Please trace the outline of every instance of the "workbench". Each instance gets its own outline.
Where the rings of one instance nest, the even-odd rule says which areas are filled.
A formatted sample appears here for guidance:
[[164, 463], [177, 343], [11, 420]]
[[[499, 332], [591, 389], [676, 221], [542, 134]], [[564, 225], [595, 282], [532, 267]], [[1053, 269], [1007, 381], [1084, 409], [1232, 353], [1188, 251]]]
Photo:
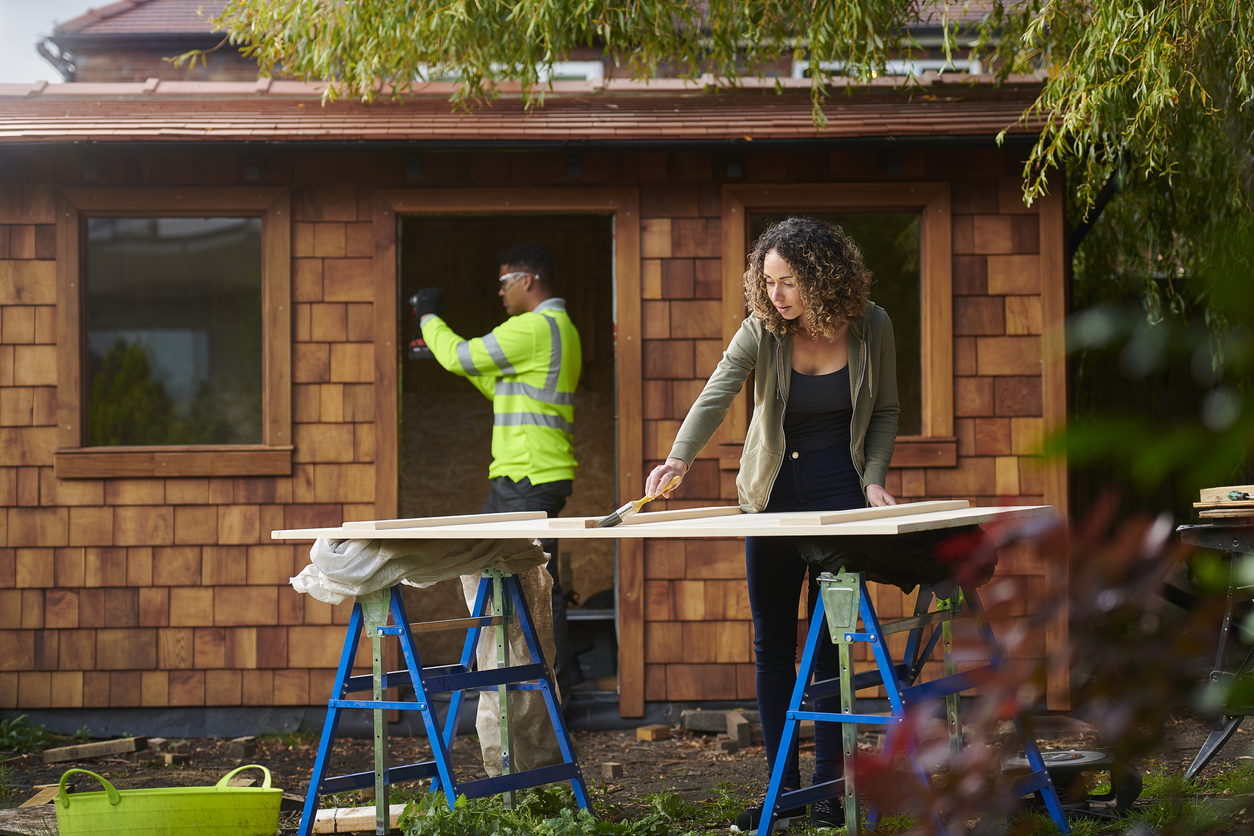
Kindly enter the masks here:
[[[1053, 515], [1050, 506], [971, 507], [964, 500], [922, 502], [842, 511], [744, 514], [735, 506], [680, 509], [638, 514], [616, 527], [600, 528], [595, 517], [548, 518], [538, 513], [352, 522], [339, 527], [274, 531], [272, 539], [309, 539], [324, 537], [334, 540], [413, 539], [498, 539], [559, 537], [565, 539], [799, 537], [839, 537], [855, 535], [887, 536], [962, 527]], [[899, 667], [877, 655], [884, 683], [895, 681]], [[1042, 766], [1038, 778], [1054, 793]], [[816, 613], [816, 625], [822, 618], [822, 607]], [[432, 739], [433, 750], [440, 748], [437, 740]], [[856, 833], [859, 825], [853, 824], [850, 833]], [[1065, 820], [1055, 822], [1065, 830]], [[1028, 741], [1027, 747], [1034, 752], [1036, 747]], [[769, 832], [771, 819], [763, 823]], [[819, 627], [812, 625], [812, 637]], [[771, 795], [779, 789], [773, 785]]]

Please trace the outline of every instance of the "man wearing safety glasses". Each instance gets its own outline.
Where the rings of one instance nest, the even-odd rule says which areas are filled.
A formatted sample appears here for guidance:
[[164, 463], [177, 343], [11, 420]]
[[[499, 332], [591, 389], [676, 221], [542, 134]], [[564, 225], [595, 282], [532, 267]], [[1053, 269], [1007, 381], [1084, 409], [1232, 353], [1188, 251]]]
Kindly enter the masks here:
[[[492, 488], [483, 509], [485, 513], [531, 510], [556, 516], [570, 497], [576, 465], [573, 450], [573, 397], [582, 367], [581, 339], [566, 311], [565, 300], [552, 294], [553, 258], [547, 249], [537, 243], [522, 243], [500, 254], [499, 294], [510, 318], [482, 337], [464, 340], [443, 321], [444, 300], [442, 288], [419, 289], [414, 301], [425, 342], [442, 368], [465, 377], [493, 402], [492, 462], [488, 472]], [[564, 598], [558, 581], [556, 540], [539, 541], [550, 557], [549, 571], [553, 578], [553, 610], [556, 651], [555, 680], [563, 699], [567, 699], [572, 680], [582, 681], [570, 655]]]

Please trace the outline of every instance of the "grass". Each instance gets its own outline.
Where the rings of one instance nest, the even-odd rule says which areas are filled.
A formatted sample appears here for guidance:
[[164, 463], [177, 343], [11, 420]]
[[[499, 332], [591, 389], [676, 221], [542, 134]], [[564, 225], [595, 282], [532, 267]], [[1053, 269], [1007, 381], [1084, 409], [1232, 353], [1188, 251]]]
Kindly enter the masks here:
[[6, 809], [18, 806], [22, 802], [21, 791], [12, 785], [14, 778], [14, 772], [8, 765], [0, 764], [0, 809]]
[[296, 729], [286, 731], [259, 735], [260, 739], [277, 741], [289, 750], [316, 742], [319, 738], [319, 734], [311, 729], [302, 721]]

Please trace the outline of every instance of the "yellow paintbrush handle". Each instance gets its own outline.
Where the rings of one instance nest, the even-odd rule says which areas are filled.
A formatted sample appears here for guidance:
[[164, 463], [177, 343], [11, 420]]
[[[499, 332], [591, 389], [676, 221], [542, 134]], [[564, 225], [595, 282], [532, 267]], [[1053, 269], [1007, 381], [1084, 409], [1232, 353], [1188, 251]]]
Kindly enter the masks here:
[[680, 482], [683, 476], [676, 474], [667, 482], [665, 486], [660, 489], [654, 494], [646, 496], [640, 500], [636, 508], [636, 511], [645, 504], [655, 499], [676, 487]]

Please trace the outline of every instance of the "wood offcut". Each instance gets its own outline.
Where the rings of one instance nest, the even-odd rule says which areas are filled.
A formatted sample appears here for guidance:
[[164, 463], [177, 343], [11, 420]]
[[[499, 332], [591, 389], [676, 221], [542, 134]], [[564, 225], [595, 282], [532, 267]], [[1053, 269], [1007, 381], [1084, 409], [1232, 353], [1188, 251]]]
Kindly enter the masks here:
[[45, 750], [42, 754], [43, 762], [47, 764], [61, 763], [85, 760], [104, 756], [119, 755], [143, 751], [147, 748], [147, 737], [132, 737], [81, 744]]

